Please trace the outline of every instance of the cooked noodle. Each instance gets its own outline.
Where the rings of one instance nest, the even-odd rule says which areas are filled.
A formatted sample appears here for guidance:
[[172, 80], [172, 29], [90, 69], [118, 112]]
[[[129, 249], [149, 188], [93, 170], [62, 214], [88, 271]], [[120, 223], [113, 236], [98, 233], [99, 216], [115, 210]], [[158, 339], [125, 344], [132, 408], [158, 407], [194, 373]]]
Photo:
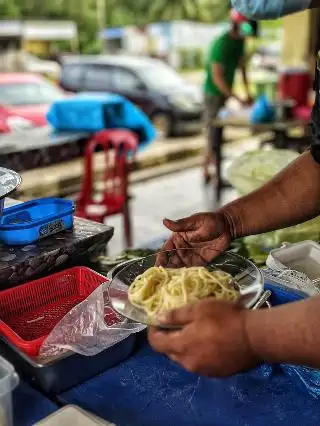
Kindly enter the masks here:
[[190, 303], [209, 297], [215, 297], [216, 299], [235, 300], [239, 297], [239, 292], [234, 288], [232, 275], [220, 270], [210, 271], [203, 267], [196, 267], [173, 269], [166, 269], [162, 267], [152, 267], [136, 278], [129, 288], [128, 295], [130, 302], [135, 306], [144, 310], [150, 318], [161, 312], [178, 308]]

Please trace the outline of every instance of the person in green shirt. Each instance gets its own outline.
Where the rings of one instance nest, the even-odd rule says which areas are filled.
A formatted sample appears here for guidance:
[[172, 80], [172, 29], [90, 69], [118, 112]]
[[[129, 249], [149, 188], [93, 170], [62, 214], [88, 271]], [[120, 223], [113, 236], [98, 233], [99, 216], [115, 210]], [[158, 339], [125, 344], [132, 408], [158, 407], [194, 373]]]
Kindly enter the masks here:
[[[209, 170], [211, 165], [216, 163], [214, 155], [214, 133], [212, 133], [211, 123], [217, 116], [220, 110], [224, 105], [227, 99], [234, 98], [245, 105], [250, 99], [244, 56], [245, 44], [245, 37], [240, 28], [240, 23], [232, 20], [231, 29], [213, 41], [209, 49], [208, 57], [206, 62], [204, 88], [205, 100], [205, 123], [207, 131], [207, 138], [208, 142], [206, 147], [203, 170], [205, 183], [209, 183], [212, 177]], [[240, 66], [247, 94], [248, 99], [246, 101], [242, 100], [233, 93], [233, 84], [236, 71]]]

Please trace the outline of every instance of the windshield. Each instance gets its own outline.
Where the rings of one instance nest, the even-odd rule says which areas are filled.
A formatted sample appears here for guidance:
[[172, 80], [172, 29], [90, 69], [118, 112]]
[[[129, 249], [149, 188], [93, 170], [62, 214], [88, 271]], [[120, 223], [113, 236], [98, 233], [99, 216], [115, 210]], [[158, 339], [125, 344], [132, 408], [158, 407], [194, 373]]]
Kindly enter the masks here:
[[0, 104], [9, 105], [33, 105], [50, 104], [59, 99], [63, 98], [63, 92], [59, 88], [52, 85], [48, 83], [42, 82], [30, 82], [26, 83], [20, 83], [0, 84]]
[[176, 71], [168, 66], [161, 64], [158, 66], [150, 65], [144, 66], [139, 68], [139, 72], [145, 84], [150, 88], [156, 90], [168, 89], [168, 88], [172, 87], [172, 88], [183, 85], [185, 82]]

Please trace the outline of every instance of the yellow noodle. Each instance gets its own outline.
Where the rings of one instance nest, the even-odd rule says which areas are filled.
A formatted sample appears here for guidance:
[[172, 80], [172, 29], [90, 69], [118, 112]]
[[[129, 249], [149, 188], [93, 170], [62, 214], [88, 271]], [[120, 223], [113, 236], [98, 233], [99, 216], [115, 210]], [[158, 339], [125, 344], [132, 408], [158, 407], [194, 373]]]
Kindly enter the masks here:
[[236, 300], [239, 296], [239, 292], [234, 288], [232, 275], [220, 270], [210, 271], [204, 267], [196, 267], [173, 269], [166, 269], [162, 267], [152, 267], [136, 278], [129, 288], [128, 295], [130, 302], [135, 306], [144, 310], [149, 317], [153, 317], [160, 312], [175, 309], [183, 306], [188, 303], [193, 302], [209, 297], [214, 297], [218, 299], [231, 300]]

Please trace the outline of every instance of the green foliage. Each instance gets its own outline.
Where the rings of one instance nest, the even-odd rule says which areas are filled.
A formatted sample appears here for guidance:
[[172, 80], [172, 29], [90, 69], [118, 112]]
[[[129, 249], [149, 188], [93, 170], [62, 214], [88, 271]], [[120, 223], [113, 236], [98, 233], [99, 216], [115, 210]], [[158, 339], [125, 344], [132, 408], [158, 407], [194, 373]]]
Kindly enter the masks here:
[[184, 48], [180, 48], [178, 53], [180, 57], [180, 66], [181, 70], [194, 70], [203, 69], [204, 65], [205, 56], [203, 50], [199, 48], [192, 48], [188, 49]]
[[[29, 0], [1, 0], [0, 5], [0, 13], [1, 19], [43, 19], [72, 20], [77, 23], [79, 31], [79, 46], [81, 52], [91, 53], [100, 52], [100, 43], [97, 36], [98, 31], [103, 27], [115, 27], [131, 25], [142, 26], [152, 22], [167, 20], [191, 20], [212, 23], [226, 18], [229, 7], [228, 1], [214, 0], [159, 0], [153, 1], [145, 0]], [[196, 62], [201, 62], [198, 52]]]

